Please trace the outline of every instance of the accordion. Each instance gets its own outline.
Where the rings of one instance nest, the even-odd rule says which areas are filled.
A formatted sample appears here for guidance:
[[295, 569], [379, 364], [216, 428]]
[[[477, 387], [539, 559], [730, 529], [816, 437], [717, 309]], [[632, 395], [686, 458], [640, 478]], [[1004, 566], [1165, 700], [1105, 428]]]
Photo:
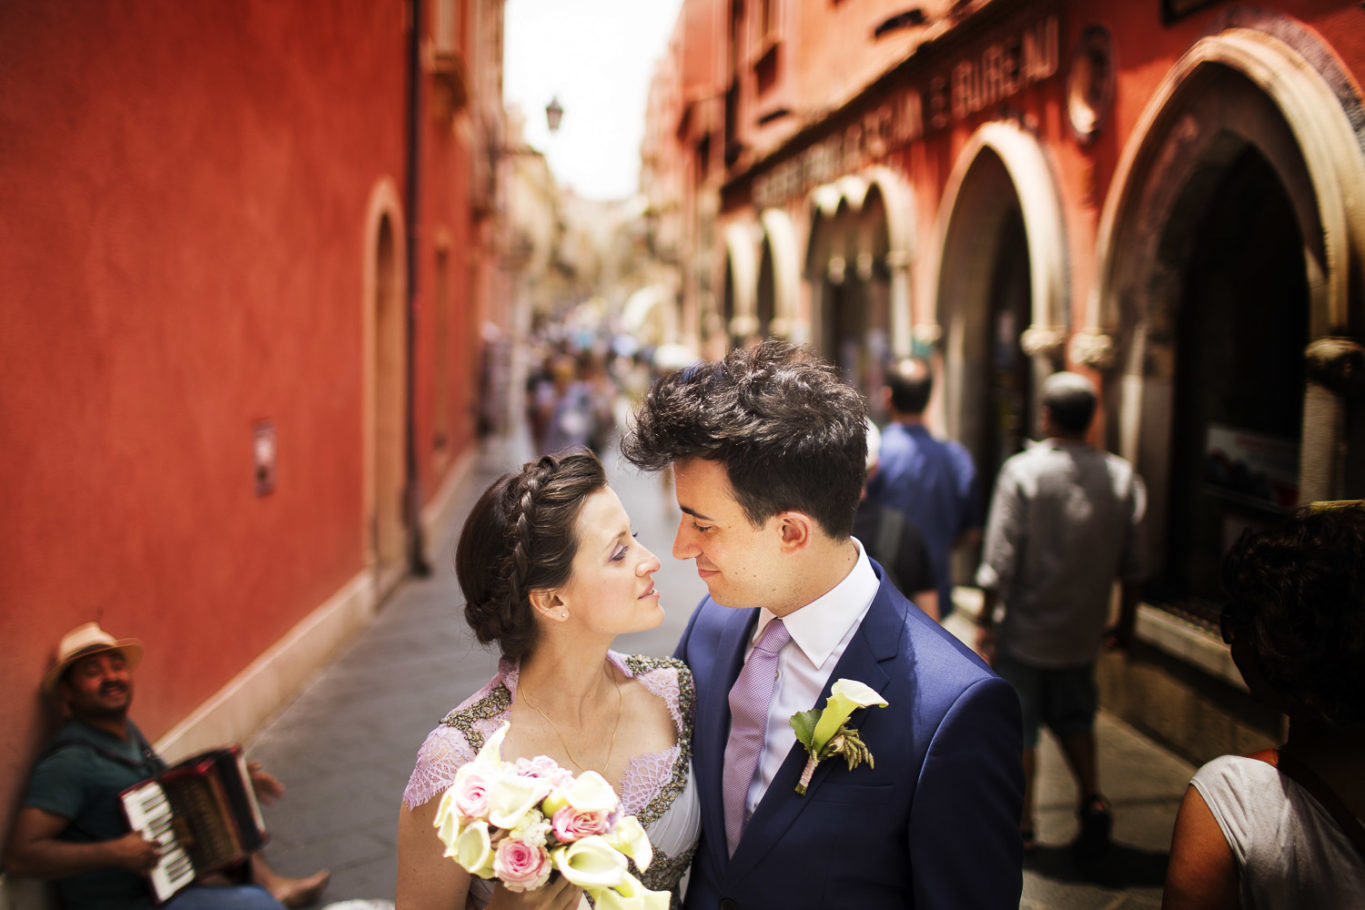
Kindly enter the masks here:
[[268, 836], [241, 749], [234, 744], [224, 748], [201, 753], [121, 792], [121, 805], [132, 829], [161, 844], [161, 858], [148, 874], [152, 894], [160, 904], [200, 877], [241, 862], [266, 842]]

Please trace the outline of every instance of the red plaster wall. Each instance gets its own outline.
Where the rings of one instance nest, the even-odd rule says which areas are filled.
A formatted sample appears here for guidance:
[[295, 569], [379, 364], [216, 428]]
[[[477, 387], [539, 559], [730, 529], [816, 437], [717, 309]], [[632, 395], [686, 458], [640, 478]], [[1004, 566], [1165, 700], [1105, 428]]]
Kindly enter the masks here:
[[[340, 0], [323, 4], [247, 0], [231, 4], [169, 0], [121, 4], [20, 0], [0, 9], [0, 282], [3, 298], [0, 416], [6, 544], [0, 551], [0, 636], [8, 650], [0, 669], [0, 724], [11, 732], [0, 746], [0, 820], [6, 819], [47, 725], [35, 687], [63, 631], [96, 618], [115, 634], [138, 636], [147, 644], [133, 715], [151, 738], [161, 734], [234, 676], [363, 568], [363, 276], [365, 221], [371, 190], [383, 178], [405, 187], [406, 18], [403, 0]], [[453, 176], [431, 184], [421, 207], [429, 221], [448, 224], [458, 249], [467, 235], [466, 186]], [[273, 421], [278, 446], [277, 489], [259, 499], [253, 487], [252, 432], [255, 420]], [[471, 355], [467, 333], [454, 333], [452, 371], [467, 403]], [[462, 151], [449, 139], [429, 148], [431, 167], [458, 165]], [[420, 247], [426, 289], [433, 285], [430, 245]], [[440, 484], [435, 466], [422, 462], [427, 496]], [[430, 357], [418, 353], [419, 384], [431, 381]], [[455, 308], [466, 307], [463, 281], [452, 280]]]

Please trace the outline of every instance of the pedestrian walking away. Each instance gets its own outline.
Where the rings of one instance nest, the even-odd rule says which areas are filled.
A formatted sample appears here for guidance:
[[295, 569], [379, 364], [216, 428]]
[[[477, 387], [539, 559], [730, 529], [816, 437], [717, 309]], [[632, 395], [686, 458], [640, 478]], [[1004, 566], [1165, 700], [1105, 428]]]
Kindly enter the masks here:
[[[881, 565], [891, 583], [928, 616], [939, 621], [938, 595], [931, 558], [921, 532], [898, 510], [887, 507], [869, 498], [865, 481], [855, 516], [852, 534], [866, 549], [870, 557]], [[870, 419], [867, 423], [868, 444], [867, 467], [868, 481], [875, 477], [879, 468], [880, 431]]]
[[[1005, 461], [995, 485], [977, 580], [983, 594], [976, 649], [1017, 690], [1023, 711], [1025, 796], [1019, 831], [1026, 849], [1033, 847], [1037, 742], [1041, 725], [1046, 724], [1059, 739], [1078, 787], [1080, 832], [1075, 844], [1077, 858], [1085, 862], [1106, 852], [1112, 827], [1111, 807], [1100, 790], [1094, 729], [1097, 700], [1094, 665], [1102, 646], [1126, 647], [1131, 639], [1144, 563], [1145, 488], [1131, 465], [1119, 456], [1096, 449], [1085, 440], [1098, 402], [1091, 380], [1067, 371], [1048, 377], [1042, 385], [1041, 416], [1045, 439]], [[1122, 583], [1118, 625], [1107, 629], [1114, 581]]]
[[882, 432], [878, 473], [869, 482], [869, 497], [880, 505], [900, 510], [923, 537], [930, 553], [938, 594], [938, 619], [945, 619], [953, 611], [951, 558], [954, 550], [974, 546], [979, 539], [981, 504], [976, 472], [972, 457], [959, 442], [934, 437], [923, 420], [933, 388], [932, 372], [925, 360], [902, 359], [887, 372], [883, 395], [892, 420]]

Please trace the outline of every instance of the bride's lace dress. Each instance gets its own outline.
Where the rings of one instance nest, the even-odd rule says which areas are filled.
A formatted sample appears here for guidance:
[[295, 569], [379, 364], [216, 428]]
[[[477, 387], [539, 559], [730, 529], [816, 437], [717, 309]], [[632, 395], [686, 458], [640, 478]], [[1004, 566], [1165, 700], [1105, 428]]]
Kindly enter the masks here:
[[[646, 830], [654, 850], [654, 860], [640, 878], [649, 889], [673, 891], [678, 906], [678, 885], [689, 865], [700, 833], [700, 810], [690, 764], [695, 691], [690, 671], [680, 660], [609, 652], [608, 659], [626, 675], [635, 679], [667, 704], [677, 732], [677, 744], [664, 751], [633, 756], [623, 777], [620, 795], [625, 813], [637, 816]], [[472, 760], [487, 739], [508, 719], [517, 688], [518, 666], [504, 659], [492, 680], [453, 711], [429, 734], [420, 749], [415, 766], [404, 793], [404, 804], [411, 810], [442, 794], [453, 782], [457, 768]], [[484, 908], [491, 896], [492, 883], [477, 878], [471, 882], [469, 907]]]

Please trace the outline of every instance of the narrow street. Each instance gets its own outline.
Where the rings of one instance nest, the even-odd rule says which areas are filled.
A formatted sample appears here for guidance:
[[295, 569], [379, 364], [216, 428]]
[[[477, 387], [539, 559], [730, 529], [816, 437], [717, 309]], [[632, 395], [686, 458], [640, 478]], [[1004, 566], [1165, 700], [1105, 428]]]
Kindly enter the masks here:
[[[386, 603], [372, 626], [261, 731], [247, 751], [284, 781], [289, 792], [266, 816], [273, 835], [267, 854], [279, 870], [298, 875], [326, 865], [334, 874], [325, 902], [365, 899], [392, 900], [395, 884], [395, 822], [401, 795], [418, 746], [440, 717], [490, 677], [497, 657], [474, 640], [464, 624], [453, 568], [454, 541], [464, 514], [488, 482], [528, 457], [528, 445], [515, 439], [486, 442], [464, 489], [459, 519], [444, 539], [431, 577], [405, 581]], [[1192, 768], [1109, 715], [1100, 716], [1101, 773], [1115, 809], [1115, 847], [1108, 857], [1082, 870], [1072, 862], [1066, 844], [1075, 832], [1074, 792], [1059, 752], [1045, 737], [1040, 756], [1039, 846], [1026, 862], [1023, 908], [1158, 908], [1172, 821]], [[670, 653], [704, 587], [688, 564], [671, 559], [669, 551], [678, 512], [666, 485], [659, 476], [641, 474], [612, 454], [607, 459], [610, 479], [631, 515], [641, 539], [664, 563], [656, 578], [668, 617], [659, 628], [619, 639], [618, 649], [629, 652]], [[949, 627], [961, 637], [970, 631], [964, 620]]]

